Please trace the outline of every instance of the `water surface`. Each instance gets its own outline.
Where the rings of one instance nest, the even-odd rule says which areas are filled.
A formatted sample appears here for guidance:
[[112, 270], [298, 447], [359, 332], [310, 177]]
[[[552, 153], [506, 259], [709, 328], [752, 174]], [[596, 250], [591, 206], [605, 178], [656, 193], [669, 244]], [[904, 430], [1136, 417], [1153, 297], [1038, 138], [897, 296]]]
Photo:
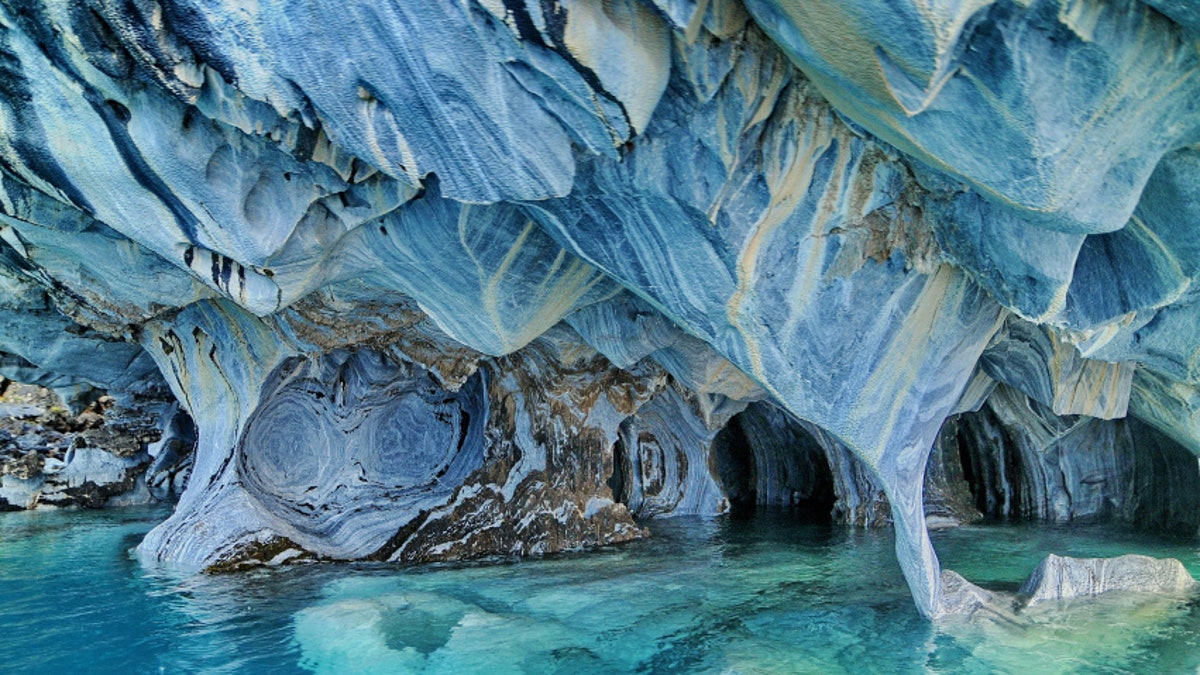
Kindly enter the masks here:
[[[143, 534], [167, 513], [161, 509], [0, 514], [0, 671], [9, 672], [173, 673], [178, 672], [650, 673], [1079, 672], [1196, 672], [1200, 665], [1200, 600], [1115, 596], [1028, 613], [1029, 624], [953, 623], [935, 629], [917, 617], [894, 559], [890, 534], [801, 524], [780, 513], [745, 521], [683, 519], [653, 523], [654, 538], [617, 548], [524, 561], [401, 569], [377, 566], [309, 565], [232, 575], [183, 577], [144, 569], [128, 555]], [[1094, 526], [1021, 525], [960, 528], [933, 534], [943, 564], [992, 589], [1014, 589], [1044, 555], [1108, 556], [1131, 552], [1180, 558], [1194, 575], [1200, 575], [1200, 547], [1195, 540], [1168, 540], [1144, 533]]]

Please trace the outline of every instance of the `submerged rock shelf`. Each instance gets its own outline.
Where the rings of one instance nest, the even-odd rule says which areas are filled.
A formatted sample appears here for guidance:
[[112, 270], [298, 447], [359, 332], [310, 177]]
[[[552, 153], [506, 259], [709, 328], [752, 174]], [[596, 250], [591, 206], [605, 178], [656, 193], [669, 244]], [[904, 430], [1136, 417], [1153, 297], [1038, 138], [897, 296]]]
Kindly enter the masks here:
[[[920, 613], [933, 618], [953, 610], [926, 527], [993, 517], [1115, 520], [1196, 532], [1200, 510], [1200, 373], [1197, 369], [1200, 171], [1200, 35], [1190, 9], [1133, 0], [941, 3], [874, 1], [607, 0], [335, 4], [184, 2], [125, 3], [0, 2], [0, 376], [56, 389], [71, 406], [106, 394], [116, 406], [155, 415], [171, 449], [155, 471], [190, 461], [188, 483], [173, 512], [139, 547], [142, 560], [200, 571], [295, 559], [426, 561], [568, 550], [642, 537], [637, 518], [716, 514], [764, 505], [804, 506], [851, 524], [894, 523], [897, 556]], [[167, 390], [195, 425], [194, 446], [175, 409], [158, 409]]]

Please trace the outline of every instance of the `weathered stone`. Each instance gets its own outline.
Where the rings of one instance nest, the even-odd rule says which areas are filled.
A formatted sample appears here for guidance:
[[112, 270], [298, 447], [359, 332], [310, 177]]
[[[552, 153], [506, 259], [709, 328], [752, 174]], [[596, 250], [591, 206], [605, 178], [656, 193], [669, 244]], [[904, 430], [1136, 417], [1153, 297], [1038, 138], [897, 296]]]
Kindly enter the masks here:
[[1042, 561], [1020, 588], [1018, 595], [1022, 604], [1029, 606], [1045, 602], [1093, 596], [1116, 591], [1143, 593], [1181, 593], [1195, 590], [1197, 583], [1180, 561], [1173, 559], [1156, 559], [1140, 555], [1126, 555], [1114, 558], [1071, 558], [1051, 554]]
[[9, 460], [0, 465], [0, 473], [7, 475], [11, 475], [20, 480], [26, 481], [41, 473], [44, 463], [43, 457], [36, 452], [29, 452], [16, 459]]
[[[67, 403], [40, 477], [4, 476], [5, 493], [26, 504], [64, 460], [68, 434], [135, 460], [151, 434], [78, 418], [103, 393], [130, 409], [171, 390], [197, 431], [175, 429], [158, 442], [148, 480], [157, 492], [192, 476], [172, 518], [146, 538], [143, 557], [191, 566], [292, 556], [413, 559], [552, 550], [639, 536], [629, 514], [714, 513], [731, 503], [826, 503], [826, 471], [840, 522], [895, 522], [898, 558], [923, 615], [952, 611], [925, 523], [968, 519], [952, 442], [1005, 441], [964, 473], [988, 495], [980, 510], [1069, 519], [1107, 513], [1155, 525], [1184, 521], [1188, 483], [1174, 446], [1126, 417], [1137, 417], [1193, 451], [1200, 449], [1196, 213], [1200, 106], [1195, 14], [1183, 2], [823, 0], [605, 0], [335, 4], [31, 0], [0, 9], [0, 376], [53, 388]], [[409, 476], [385, 461], [399, 437], [419, 461]], [[998, 488], [1017, 455], [1026, 469], [1024, 497]], [[438, 457], [456, 467], [419, 498]], [[411, 422], [403, 433], [385, 424], [385, 409]], [[293, 464], [320, 479], [307, 483], [283, 470]], [[22, 451], [41, 442], [13, 433]], [[464, 428], [471, 448], [450, 447]]]
[[[116, 503], [146, 503], [153, 498], [145, 489], [143, 475], [150, 461], [146, 445], [157, 440], [164, 420], [159, 411], [168, 407], [162, 400], [140, 399], [135, 409], [118, 406], [111, 397], [101, 397], [79, 415], [70, 415], [54, 392], [29, 385], [9, 386], [3, 398], [10, 401], [32, 401], [23, 405], [35, 413], [27, 418], [0, 417], [0, 474], [4, 475], [0, 489], [0, 500], [4, 508], [25, 509], [41, 506], [78, 506], [96, 508]], [[184, 459], [191, 450], [190, 446], [180, 449], [174, 462]]]
[[1063, 417], [1002, 384], [979, 413], [961, 415], [957, 421], [957, 439], [947, 438], [966, 458], [965, 472], [974, 492], [976, 507], [989, 518], [1040, 519], [1064, 522], [1075, 520], [1108, 520], [1194, 534], [1200, 526], [1200, 468], [1194, 456], [1167, 437], [1135, 419], [1109, 421], [1085, 417]]
[[796, 4], [767, 0], [750, 0], [746, 6], [767, 32], [814, 81], [833, 104], [865, 128], [926, 163], [964, 179], [989, 198], [1026, 217], [1048, 222], [1054, 230], [1101, 233], [1122, 228], [1134, 209], [1143, 186], [1163, 153], [1185, 144], [1197, 116], [1193, 40], [1158, 13], [1135, 1], [1069, 3], [1052, 0], [1020, 5], [986, 0], [958, 3], [891, 2], [886, 0], [826, 1]]

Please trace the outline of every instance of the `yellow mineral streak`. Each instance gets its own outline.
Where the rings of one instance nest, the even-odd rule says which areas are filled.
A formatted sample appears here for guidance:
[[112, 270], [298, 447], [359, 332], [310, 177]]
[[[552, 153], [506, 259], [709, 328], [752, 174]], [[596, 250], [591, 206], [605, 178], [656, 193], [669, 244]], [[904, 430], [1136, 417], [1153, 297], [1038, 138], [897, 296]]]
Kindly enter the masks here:
[[875, 57], [873, 41], [862, 32], [854, 17], [847, 13], [845, 4], [839, 0], [807, 0], [803, 2], [779, 2], [778, 7], [786, 16], [789, 24], [801, 33], [805, 39], [821, 57], [831, 64], [849, 80], [854, 82], [874, 98], [884, 100], [890, 97], [890, 91], [883, 73]]
[[720, 358], [713, 365], [710, 361], [710, 367], [706, 375], [706, 379], [700, 390], [705, 393], [712, 393], [721, 394], [734, 399], [749, 399], [762, 393], [761, 387], [730, 362]]
[[[930, 338], [937, 332], [934, 328], [959, 321], [954, 314], [962, 304], [968, 285], [962, 282], [962, 273], [949, 264], [942, 264], [932, 276], [926, 277], [918, 300], [904, 318], [899, 328], [893, 331], [885, 353], [876, 362], [880, 365], [862, 387], [860, 396], [849, 412], [849, 429], [872, 428], [879, 432], [872, 435], [882, 443], [887, 439], [903, 438], [894, 432], [907, 402], [913, 399], [912, 393], [927, 389], [929, 384], [917, 380], [930, 352]], [[877, 469], [888, 447], [878, 445], [870, 447], [856, 447], [859, 456], [872, 467]], [[882, 318], [900, 309], [889, 303], [880, 313]], [[998, 331], [1004, 319], [1004, 312], [999, 312], [991, 331]]]
[[1065, 415], [1081, 414], [1104, 419], [1116, 419], [1126, 416], [1132, 380], [1136, 365], [1131, 362], [1102, 362], [1081, 357], [1075, 347], [1061, 339], [1054, 332], [1048, 332], [1054, 350], [1048, 363], [1054, 399], [1052, 407], [1056, 414]]
[[727, 304], [727, 315], [730, 325], [744, 338], [753, 375], [758, 381], [768, 386], [769, 380], [763, 366], [759, 337], [762, 326], [748, 326], [744, 324], [743, 305], [753, 289], [760, 252], [807, 194], [811, 184], [817, 159], [829, 148], [833, 139], [833, 122], [828, 116], [819, 114], [814, 119], [797, 121], [802, 127], [802, 135], [795, 149], [782, 154], [780, 163], [764, 166], [764, 175], [772, 199], [742, 248], [736, 267], [737, 286]]
[[641, 4], [628, 0], [602, 0], [596, 3], [570, 3], [564, 35], [565, 47], [579, 62], [596, 73], [607, 90], [620, 100], [628, 114], [630, 123], [638, 134], [643, 131], [666, 85], [669, 74], [669, 33], [659, 17]]
[[[730, 83], [737, 88], [741, 99], [748, 102], [757, 102], [751, 111], [740, 120], [728, 120], [723, 107], [717, 107], [717, 137], [722, 161], [726, 170], [726, 176], [721, 189], [708, 210], [709, 221], [715, 225], [719, 213], [730, 195], [743, 187], [741, 183], [734, 181], [734, 176], [747, 158], [740, 153], [740, 147], [729, 147], [728, 140], [743, 138], [749, 130], [768, 119], [775, 109], [780, 94], [790, 78], [786, 68], [773, 68], [769, 74], [769, 79], [765, 79], [757, 69], [739, 69], [730, 74]], [[737, 125], [734, 134], [729, 133], [731, 125]], [[791, 152], [791, 148], [776, 148], [786, 150], [785, 155]], [[801, 114], [797, 119], [805, 119], [808, 114]], [[800, 111], [804, 111], [804, 107], [795, 107]], [[780, 144], [777, 136], [774, 143]]]
[[789, 306], [788, 317], [780, 334], [783, 340], [790, 339], [804, 316], [804, 310], [817, 296], [817, 287], [822, 277], [821, 270], [824, 253], [828, 240], [826, 234], [830, 228], [830, 223], [840, 218], [845, 211], [840, 202], [845, 195], [845, 187], [855, 174], [851, 165], [854, 154], [849, 138], [843, 137], [838, 139], [837, 154], [831, 176], [815, 211], [809, 237], [802, 241], [797, 252], [795, 271], [796, 277], [788, 294]]
[[604, 279], [593, 267], [561, 250], [551, 262], [540, 282], [525, 296], [522, 308], [516, 312], [504, 302], [510, 290], [503, 287], [504, 281], [512, 281], [511, 269], [525, 249], [529, 239], [538, 229], [533, 220], [526, 220], [522, 229], [495, 268], [491, 269], [476, 256], [470, 239], [472, 214], [477, 207], [465, 204], [459, 213], [458, 224], [459, 243], [475, 266], [481, 292], [481, 304], [500, 343], [497, 349], [502, 353], [511, 353], [521, 348], [544, 332], [571, 310], [575, 303]]

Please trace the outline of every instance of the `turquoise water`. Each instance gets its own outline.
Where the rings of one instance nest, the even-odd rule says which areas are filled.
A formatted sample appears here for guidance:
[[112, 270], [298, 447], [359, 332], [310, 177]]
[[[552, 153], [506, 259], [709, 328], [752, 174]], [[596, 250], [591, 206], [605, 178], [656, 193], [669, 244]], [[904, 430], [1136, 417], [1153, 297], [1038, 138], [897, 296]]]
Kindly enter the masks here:
[[[158, 510], [0, 514], [0, 671], [117, 673], [202, 672], [650, 673], [687, 672], [721, 673], [1196, 672], [1200, 665], [1200, 600], [1112, 597], [1029, 613], [1027, 626], [981, 622], [931, 627], [916, 616], [893, 558], [890, 532], [866, 532], [800, 524], [780, 515], [747, 521], [680, 520], [655, 524], [652, 540], [595, 552], [520, 562], [413, 569], [320, 565], [263, 570], [241, 575], [183, 578], [144, 570], [127, 553], [166, 512]], [[1012, 590], [1047, 552], [1092, 556], [1134, 552], [1181, 558], [1194, 575], [1200, 575], [1200, 543], [1096, 527], [988, 526], [935, 532], [935, 542], [945, 565], [988, 587]]]

